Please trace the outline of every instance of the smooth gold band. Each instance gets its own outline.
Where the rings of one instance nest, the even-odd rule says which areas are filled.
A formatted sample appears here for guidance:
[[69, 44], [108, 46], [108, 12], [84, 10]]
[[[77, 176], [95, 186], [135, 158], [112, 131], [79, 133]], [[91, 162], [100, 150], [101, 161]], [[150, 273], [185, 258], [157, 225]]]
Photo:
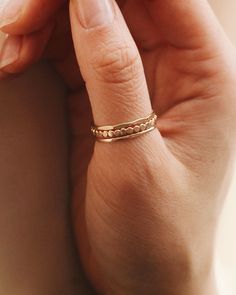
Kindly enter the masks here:
[[92, 126], [91, 130], [93, 135], [95, 136], [98, 141], [103, 142], [107, 142], [107, 143], [123, 139], [128, 139], [133, 138], [152, 131], [156, 128], [157, 120], [157, 115], [153, 112], [152, 114], [146, 117], [133, 121], [111, 126], [101, 126], [103, 127]]

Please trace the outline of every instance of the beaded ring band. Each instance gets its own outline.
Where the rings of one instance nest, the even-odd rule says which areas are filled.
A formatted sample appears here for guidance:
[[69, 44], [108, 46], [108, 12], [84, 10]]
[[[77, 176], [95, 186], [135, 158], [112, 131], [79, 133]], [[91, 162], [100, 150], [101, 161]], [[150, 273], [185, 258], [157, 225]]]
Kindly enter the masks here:
[[97, 140], [101, 142], [105, 142], [109, 143], [115, 141], [123, 139], [128, 139], [133, 138], [154, 130], [156, 128], [157, 120], [157, 115], [153, 112], [152, 114], [144, 118], [140, 118], [140, 119], [134, 121], [112, 126], [104, 126], [100, 127], [94, 126], [91, 127], [92, 134], [96, 137]]

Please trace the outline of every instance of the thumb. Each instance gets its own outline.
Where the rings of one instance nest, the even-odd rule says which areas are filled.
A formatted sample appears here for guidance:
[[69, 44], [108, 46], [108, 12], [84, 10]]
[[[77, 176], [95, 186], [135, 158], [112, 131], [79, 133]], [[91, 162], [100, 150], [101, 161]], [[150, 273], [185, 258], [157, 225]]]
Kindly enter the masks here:
[[77, 57], [87, 88], [92, 108], [95, 125], [112, 125], [134, 120], [149, 115], [152, 111], [147, 85], [140, 55], [117, 4], [112, 0], [71, 0], [70, 10], [71, 14], [72, 33]]

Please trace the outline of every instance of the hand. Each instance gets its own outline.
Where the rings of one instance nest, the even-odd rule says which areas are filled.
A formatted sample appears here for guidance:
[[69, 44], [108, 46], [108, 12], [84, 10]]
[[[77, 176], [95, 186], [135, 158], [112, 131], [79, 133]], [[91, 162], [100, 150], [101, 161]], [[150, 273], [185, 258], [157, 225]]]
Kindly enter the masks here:
[[[82, 260], [89, 277], [101, 294], [215, 294], [213, 261], [214, 237], [217, 224], [230, 179], [233, 153], [235, 146], [235, 126], [236, 88], [235, 51], [220, 26], [206, 1], [156, 1], [123, 1], [122, 11], [139, 49], [138, 51], [116, 5], [114, 20], [111, 15], [99, 16], [95, 1], [90, 8], [90, 17], [86, 22], [87, 26], [92, 28], [86, 30], [79, 19], [84, 1], [77, 2], [82, 6], [77, 6], [75, 0], [71, 4], [71, 17], [74, 42], [79, 63], [87, 86], [96, 125], [106, 125], [129, 121], [150, 114], [152, 106], [159, 115], [158, 130], [138, 138], [112, 144], [97, 143], [89, 166], [85, 199], [75, 206], [75, 220], [77, 239]], [[75, 181], [75, 198], [78, 202], [78, 188]], [[97, 18], [92, 17], [93, 8], [97, 11]], [[142, 66], [140, 55], [144, 64], [145, 76]], [[86, 1], [88, 7], [93, 1]]]
[[[96, 288], [106, 294], [211, 294], [212, 282], [214, 233], [230, 177], [233, 150], [235, 146], [235, 52], [205, 1], [166, 1], [122, 1], [121, 8], [138, 47], [138, 51], [128, 31], [117, 6], [115, 6], [115, 16], [99, 27], [84, 30], [79, 17], [82, 8], [77, 8], [75, 0], [71, 4], [71, 18], [75, 48], [84, 79], [86, 83], [92, 107], [94, 120], [97, 125], [114, 124], [131, 120], [147, 115], [151, 112], [151, 98], [152, 108], [159, 113], [158, 130], [133, 140], [107, 144], [97, 143], [90, 163], [87, 180], [85, 173], [93, 144], [88, 134], [88, 120], [80, 121], [85, 109], [76, 95], [71, 102], [73, 132], [75, 136], [72, 163], [75, 201], [74, 206], [76, 234], [82, 260], [87, 273]], [[94, 20], [102, 20], [98, 17], [87, 20], [87, 25]], [[145, 77], [142, 65], [140, 56], [143, 62]], [[83, 92], [86, 101], [87, 92]]]
[[62, 77], [68, 87], [74, 92], [81, 88], [83, 82], [75, 56], [71, 35], [68, 4], [65, 0], [54, 0], [48, 1], [42, 0], [16, 1], [11, 0], [4, 1], [0, 11], [0, 23], [1, 31], [7, 34], [5, 40], [0, 43], [0, 77], [5, 78], [14, 75], [18, 75], [26, 70], [30, 66], [35, 63], [40, 59], [49, 59], [55, 68]]

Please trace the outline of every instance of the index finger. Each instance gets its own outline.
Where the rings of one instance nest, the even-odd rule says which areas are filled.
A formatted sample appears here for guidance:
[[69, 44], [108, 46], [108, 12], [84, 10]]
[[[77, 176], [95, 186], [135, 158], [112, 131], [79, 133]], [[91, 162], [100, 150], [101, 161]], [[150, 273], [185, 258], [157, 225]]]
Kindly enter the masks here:
[[0, 29], [4, 32], [8, 34], [15, 35], [22, 35], [30, 33], [35, 31], [39, 29], [45, 25], [56, 12], [65, 2], [65, 0], [11, 0], [6, 0], [0, 3]]

